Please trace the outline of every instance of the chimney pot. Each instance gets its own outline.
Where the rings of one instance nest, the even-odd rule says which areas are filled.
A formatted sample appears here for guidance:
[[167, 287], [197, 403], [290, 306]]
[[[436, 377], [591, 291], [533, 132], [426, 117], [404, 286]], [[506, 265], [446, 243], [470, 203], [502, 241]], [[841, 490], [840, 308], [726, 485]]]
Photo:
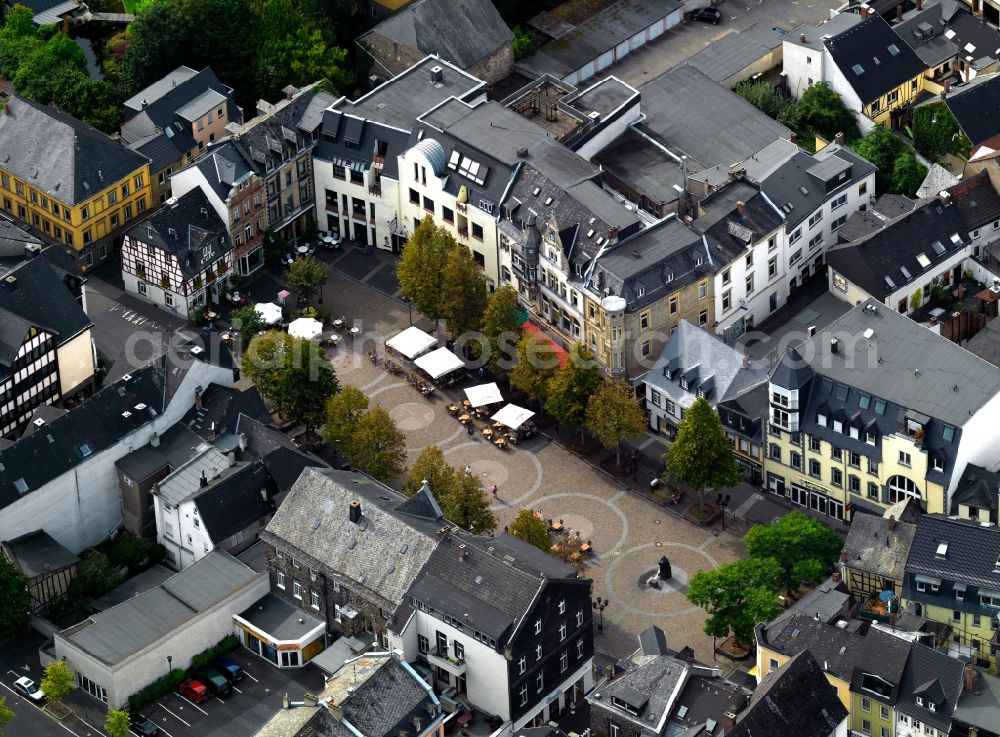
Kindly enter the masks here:
[[741, 200], [736, 202], [736, 208], [738, 213], [741, 218], [745, 218], [747, 215], [747, 204]]
[[839, 132], [835, 134], [834, 140], [837, 145], [843, 146], [845, 142], [845, 136], [843, 132]]
[[460, 560], [465, 560], [468, 554], [466, 545], [464, 543], [459, 546], [459, 556]]
[[800, 33], [800, 43], [805, 44], [807, 41], [806, 34], [802, 33], [801, 35]]
[[723, 714], [722, 722], [723, 734], [726, 734], [733, 730], [735, 726], [736, 716], [732, 711], [728, 711]]
[[866, 5], [861, 5], [859, 8], [859, 14], [862, 20], [867, 20], [869, 16], [870, 8]]
[[200, 487], [207, 487], [208, 483], [208, 479], [205, 471], [203, 470], [201, 474], [200, 481]]
[[795, 132], [791, 132], [789, 137], [789, 141], [794, 144], [797, 144], [798, 137], [796, 133]]
[[888, 518], [887, 523], [887, 528], [890, 532], [894, 530], [896, 524], [896, 520], [894, 515]]
[[[896, 16], [897, 20], [902, 18], [903, 14], [903, 6], [899, 4], [896, 8]], [[919, 4], [918, 6], [918, 11], [919, 9]]]
[[916, 8], [918, 11], [922, 9], [923, 1], [924, 0], [916, 0]]
[[349, 519], [354, 524], [359, 524], [362, 517], [362, 512], [360, 503], [356, 500], [351, 500], [349, 507]]

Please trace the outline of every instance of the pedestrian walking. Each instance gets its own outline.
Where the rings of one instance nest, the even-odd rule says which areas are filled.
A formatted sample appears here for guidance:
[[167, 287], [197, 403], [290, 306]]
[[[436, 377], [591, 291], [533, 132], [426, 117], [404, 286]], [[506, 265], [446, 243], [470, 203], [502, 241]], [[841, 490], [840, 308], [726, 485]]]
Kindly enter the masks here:
[[492, 487], [492, 495], [494, 499], [498, 499], [498, 487], [495, 483]]
[[465, 473], [466, 475], [471, 477], [472, 475], [472, 469], [471, 464], [467, 465], [465, 469]]
[[467, 426], [467, 433], [470, 438], [474, 435], [474, 429], [471, 423]]

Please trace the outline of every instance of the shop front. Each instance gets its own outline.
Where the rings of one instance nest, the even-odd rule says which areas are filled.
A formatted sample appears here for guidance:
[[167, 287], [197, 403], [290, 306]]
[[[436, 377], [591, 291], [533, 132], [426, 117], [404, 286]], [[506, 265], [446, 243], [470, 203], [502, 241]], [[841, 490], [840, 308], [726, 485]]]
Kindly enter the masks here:
[[824, 488], [810, 482], [805, 479], [800, 478], [792, 481], [789, 497], [793, 504], [809, 509], [841, 521], [844, 521], [844, 506], [843, 502], [830, 496]]
[[245, 647], [253, 653], [280, 668], [296, 668], [304, 665], [325, 649], [325, 622], [269, 593], [240, 615], [233, 615], [235, 633]]
[[755, 487], [759, 487], [763, 479], [763, 469], [762, 465], [734, 452], [733, 457], [737, 465], [744, 471], [744, 475], [747, 481]]

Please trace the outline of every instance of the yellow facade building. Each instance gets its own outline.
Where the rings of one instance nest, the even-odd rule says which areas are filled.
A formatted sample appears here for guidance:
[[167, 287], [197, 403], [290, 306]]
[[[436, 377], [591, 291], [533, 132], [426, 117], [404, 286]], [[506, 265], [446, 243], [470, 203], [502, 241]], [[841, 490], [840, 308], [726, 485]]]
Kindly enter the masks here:
[[31, 101], [12, 96], [0, 114], [0, 207], [25, 227], [48, 242], [61, 244], [74, 255], [81, 270], [85, 271], [113, 254], [117, 240], [125, 229], [141, 219], [152, 205], [149, 160], [141, 154], [119, 145], [106, 135], [63, 113]]
[[848, 520], [858, 508], [881, 514], [886, 507], [908, 498], [916, 500], [925, 513], [952, 514], [952, 497], [967, 464], [990, 465], [1000, 433], [992, 419], [1000, 409], [1000, 370], [917, 323], [873, 300], [866, 300], [817, 335], [789, 349], [770, 376], [765, 461], [765, 488], [790, 499], [792, 503], [839, 520]]

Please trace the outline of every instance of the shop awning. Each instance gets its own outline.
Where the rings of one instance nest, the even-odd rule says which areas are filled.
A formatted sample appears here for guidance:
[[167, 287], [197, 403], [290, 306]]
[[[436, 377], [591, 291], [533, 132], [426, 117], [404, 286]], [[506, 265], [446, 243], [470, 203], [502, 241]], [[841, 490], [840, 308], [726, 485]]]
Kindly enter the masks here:
[[437, 341], [434, 337], [416, 327], [410, 326], [386, 342], [386, 346], [396, 351], [409, 359], [415, 358], [435, 345]]
[[516, 430], [535, 414], [534, 412], [525, 408], [512, 404], [508, 404], [495, 414], [491, 419], [508, 427]]
[[265, 324], [272, 325], [280, 321], [282, 317], [282, 308], [273, 303], [260, 303], [255, 305], [254, 309], [258, 313]]
[[491, 382], [465, 389], [466, 396], [473, 407], [478, 407], [498, 403], [503, 401], [501, 393], [496, 383]]
[[535, 335], [538, 339], [548, 343], [551, 347], [555, 355], [559, 362], [559, 367], [564, 367], [568, 361], [569, 356], [566, 350], [540, 329], [540, 328], [530, 321], [526, 321], [522, 324], [523, 332]]
[[301, 317], [296, 319], [289, 324], [288, 330], [289, 336], [306, 340], [313, 340], [322, 334], [322, 323], [315, 318]]
[[453, 353], [446, 348], [443, 347], [422, 356], [415, 360], [415, 365], [426, 373], [433, 379], [437, 379], [447, 374], [464, 367], [464, 362]]

